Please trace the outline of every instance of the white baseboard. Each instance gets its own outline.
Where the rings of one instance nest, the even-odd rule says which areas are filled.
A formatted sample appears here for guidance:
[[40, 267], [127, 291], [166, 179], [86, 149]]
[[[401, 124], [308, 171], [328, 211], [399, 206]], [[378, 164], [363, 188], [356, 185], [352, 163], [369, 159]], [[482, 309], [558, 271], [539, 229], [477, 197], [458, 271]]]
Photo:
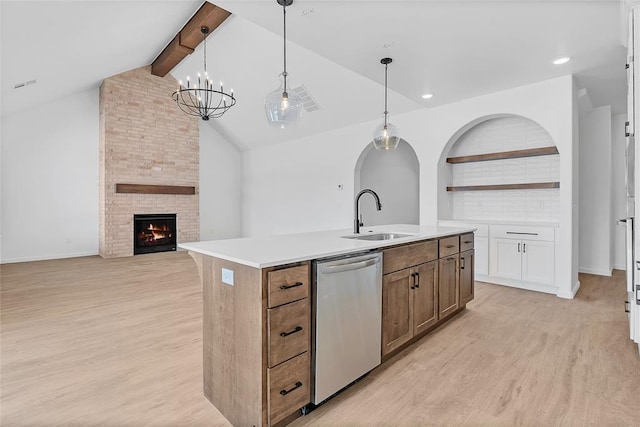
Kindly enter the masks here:
[[619, 270], [626, 271], [626, 265], [624, 264], [614, 264], [612, 267], [613, 270]]
[[0, 264], [4, 264], [25, 262], [40, 261], [49, 260], [70, 258], [74, 258], [88, 256], [95, 256], [99, 255], [98, 252], [79, 252], [77, 253], [63, 254], [44, 256], [27, 257], [15, 258], [1, 259]]
[[595, 269], [579, 267], [578, 271], [581, 273], [596, 275], [605, 276], [609, 276], [609, 278], [612, 274], [612, 269]]
[[552, 285], [537, 284], [533, 283], [501, 278], [481, 275], [475, 275], [475, 281], [477, 281], [494, 284], [528, 290], [540, 292], [557, 295], [558, 291], [558, 288]]
[[557, 293], [557, 296], [561, 298], [569, 299], [573, 299], [577, 293], [580, 287], [580, 282], [581, 281], [577, 280], [572, 287], [571, 291], [569, 293], [561, 291]]

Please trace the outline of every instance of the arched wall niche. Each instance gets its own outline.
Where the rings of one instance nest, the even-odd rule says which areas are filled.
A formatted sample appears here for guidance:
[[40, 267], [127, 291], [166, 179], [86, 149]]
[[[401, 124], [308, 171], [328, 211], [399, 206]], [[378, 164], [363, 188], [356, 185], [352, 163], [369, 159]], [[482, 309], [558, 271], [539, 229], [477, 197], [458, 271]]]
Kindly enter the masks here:
[[558, 154], [541, 156], [453, 164], [447, 163], [447, 158], [452, 157], [520, 150], [553, 146], [557, 146], [547, 130], [538, 123], [526, 117], [510, 114], [497, 114], [481, 117], [468, 123], [455, 132], [445, 146], [438, 161], [438, 219], [443, 220], [537, 221], [550, 222], [560, 221], [560, 193], [558, 188], [544, 189], [461, 191], [447, 191], [448, 186], [466, 186], [500, 184], [522, 184], [560, 181], [560, 159]]
[[420, 167], [417, 155], [411, 145], [406, 140], [401, 140], [396, 151], [378, 151], [374, 149], [372, 144], [368, 144], [361, 153], [356, 163], [354, 174], [354, 198], [361, 189], [370, 188], [379, 195], [383, 210], [377, 211], [372, 200], [367, 200], [372, 196], [368, 195], [363, 196], [360, 203], [360, 211], [365, 226], [392, 224], [419, 224], [419, 185]]

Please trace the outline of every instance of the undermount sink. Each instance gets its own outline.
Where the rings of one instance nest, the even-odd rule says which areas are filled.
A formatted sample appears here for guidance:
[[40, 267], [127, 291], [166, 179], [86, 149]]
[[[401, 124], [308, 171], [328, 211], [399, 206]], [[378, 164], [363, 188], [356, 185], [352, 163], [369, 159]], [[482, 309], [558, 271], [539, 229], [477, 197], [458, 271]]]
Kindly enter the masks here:
[[376, 241], [381, 240], [389, 240], [399, 238], [412, 236], [412, 234], [390, 233], [376, 233], [374, 234], [366, 234], [356, 235], [342, 236], [342, 238], [360, 240]]

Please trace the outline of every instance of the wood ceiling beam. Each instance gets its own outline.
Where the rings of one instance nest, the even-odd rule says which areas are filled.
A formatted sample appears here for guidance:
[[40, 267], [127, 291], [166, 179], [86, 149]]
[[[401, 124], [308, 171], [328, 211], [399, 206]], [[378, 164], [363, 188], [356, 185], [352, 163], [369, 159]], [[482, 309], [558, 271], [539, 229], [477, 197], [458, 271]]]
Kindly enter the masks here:
[[209, 35], [231, 15], [231, 13], [220, 7], [205, 1], [199, 9], [151, 64], [151, 74], [158, 76], [163, 77], [167, 74], [188, 55], [191, 54], [198, 45], [203, 40], [201, 30], [202, 25], [209, 27]]

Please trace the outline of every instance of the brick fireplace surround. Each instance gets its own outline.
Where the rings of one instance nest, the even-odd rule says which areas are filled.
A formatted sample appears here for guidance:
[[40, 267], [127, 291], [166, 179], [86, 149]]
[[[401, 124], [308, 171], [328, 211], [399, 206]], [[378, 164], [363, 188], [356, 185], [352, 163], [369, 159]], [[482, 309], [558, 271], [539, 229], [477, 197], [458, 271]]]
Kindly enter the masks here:
[[[189, 116], [182, 112], [171, 98], [171, 93], [177, 88], [177, 83], [170, 74], [163, 78], [152, 75], [149, 67], [143, 67], [110, 77], [104, 80], [100, 88], [100, 126], [99, 253], [103, 258], [133, 256], [133, 214], [177, 213], [178, 243], [199, 240], [199, 140], [198, 118]], [[196, 186], [196, 195], [154, 194], [128, 194], [116, 193], [116, 187], [118, 183], [182, 186]]]

